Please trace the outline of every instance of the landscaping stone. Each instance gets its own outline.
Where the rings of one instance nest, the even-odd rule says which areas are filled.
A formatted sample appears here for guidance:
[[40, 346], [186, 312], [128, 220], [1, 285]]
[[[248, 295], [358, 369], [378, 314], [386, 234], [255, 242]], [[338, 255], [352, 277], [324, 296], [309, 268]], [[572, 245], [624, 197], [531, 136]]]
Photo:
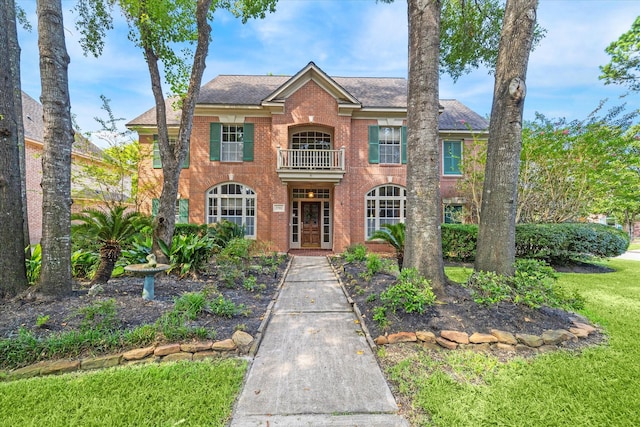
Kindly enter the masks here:
[[547, 345], [543, 345], [539, 347], [538, 346], [537, 351], [540, 353], [547, 353], [552, 352], [557, 350], [557, 346]]
[[516, 345], [517, 341], [515, 337], [512, 333], [495, 329], [493, 329], [489, 332], [498, 339], [498, 342], [511, 345]]
[[506, 343], [499, 342], [491, 345], [491, 349], [494, 350], [510, 352], [516, 352], [515, 345], [506, 344]]
[[557, 345], [562, 342], [577, 338], [573, 334], [568, 331], [564, 330], [553, 330], [549, 331], [544, 331], [541, 337], [544, 342], [544, 344], [549, 345]]
[[576, 327], [571, 327], [573, 328], [569, 328], [569, 332], [571, 333], [578, 338], [587, 338], [589, 334], [589, 332], [585, 329], [580, 328]]
[[491, 344], [489, 343], [482, 343], [478, 344], [470, 345], [470, 349], [477, 352], [486, 352], [491, 350]]
[[196, 342], [180, 344], [180, 351], [185, 352], [195, 353], [197, 352], [211, 350], [213, 342], [209, 341], [207, 342]]
[[426, 342], [435, 343], [436, 339], [436, 335], [433, 332], [429, 331], [417, 331], [416, 334], [417, 339], [422, 342]]
[[494, 343], [499, 341], [497, 337], [493, 335], [489, 334], [486, 334], [478, 333], [477, 332], [472, 334], [469, 338], [469, 342], [476, 344], [487, 343]]
[[440, 336], [445, 339], [460, 344], [467, 344], [470, 342], [468, 333], [463, 332], [447, 330], [440, 331]]
[[240, 350], [241, 352], [246, 353], [248, 352], [254, 339], [251, 335], [243, 331], [238, 331], [234, 332], [231, 339]]
[[417, 338], [415, 333], [409, 332], [400, 332], [395, 334], [391, 334], [388, 336], [388, 340], [389, 344], [393, 344], [405, 342], [413, 342], [417, 341]]
[[135, 349], [123, 353], [122, 356], [125, 361], [130, 361], [143, 359], [151, 355], [155, 351], [155, 346], [152, 346], [143, 348]]
[[232, 339], [226, 339], [226, 340], [214, 342], [212, 346], [212, 350], [221, 351], [232, 351], [237, 349], [236, 345]]
[[19, 368], [9, 373], [8, 378], [13, 380], [16, 379], [22, 379], [34, 377], [40, 375], [41, 369], [48, 362], [40, 362], [35, 364]]
[[426, 348], [430, 350], [441, 350], [442, 347], [436, 342], [436, 340], [435, 338], [433, 342], [421, 342], [420, 345], [424, 348]]
[[588, 334], [590, 334], [595, 332], [598, 330], [593, 326], [585, 323], [579, 322], [575, 322], [574, 320], [573, 325], [574, 323], [575, 327], [586, 330]]
[[83, 359], [80, 364], [80, 369], [85, 370], [100, 369], [107, 368], [120, 365], [121, 360], [122, 356], [119, 354], [115, 355], [111, 355], [93, 358]]
[[527, 345], [527, 346], [536, 348], [542, 346], [544, 343], [543, 339], [540, 336], [527, 334], [516, 334], [516, 339], [521, 343]]
[[442, 336], [436, 338], [436, 342], [442, 347], [450, 350], [454, 350], [457, 349], [458, 345], [457, 343], [444, 338]]
[[193, 359], [194, 361], [198, 361], [214, 359], [218, 358], [222, 355], [221, 354], [220, 352], [212, 351], [202, 351], [193, 354]]
[[181, 352], [177, 353], [172, 353], [167, 355], [162, 358], [161, 362], [182, 361], [191, 361], [193, 358], [193, 354], [189, 352]]
[[389, 344], [387, 337], [383, 336], [378, 336], [374, 341], [375, 344], [380, 346], [381, 345], [385, 345]]
[[80, 366], [80, 360], [59, 360], [49, 363], [45, 364], [40, 371], [40, 375], [45, 375], [63, 373], [77, 371]]
[[180, 346], [180, 344], [170, 344], [166, 345], [158, 346], [154, 351], [154, 355], [157, 356], [165, 356], [170, 354], [177, 353], [181, 351]]

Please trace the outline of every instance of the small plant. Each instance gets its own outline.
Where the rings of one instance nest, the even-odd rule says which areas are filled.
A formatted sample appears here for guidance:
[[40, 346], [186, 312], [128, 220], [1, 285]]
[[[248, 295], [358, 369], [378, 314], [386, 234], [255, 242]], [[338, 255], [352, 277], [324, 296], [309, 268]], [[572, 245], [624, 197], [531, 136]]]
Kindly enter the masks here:
[[201, 292], [190, 292], [182, 294], [179, 298], [174, 299], [174, 310], [179, 313], [182, 313], [188, 320], [195, 320], [199, 314], [203, 312], [208, 306], [206, 295]]
[[42, 316], [38, 316], [36, 320], [36, 326], [39, 328], [44, 328], [46, 327], [49, 320], [50, 320], [50, 316], [48, 315], [40, 315]]
[[242, 226], [228, 220], [224, 220], [220, 222], [210, 225], [207, 231], [208, 236], [214, 241], [215, 252], [219, 252], [225, 248], [233, 239], [243, 239], [245, 235], [245, 228]]
[[246, 331], [247, 329], [247, 325], [243, 323], [241, 324], [237, 324], [234, 329], [236, 331]]
[[361, 261], [361, 262], [366, 260], [367, 250], [366, 245], [359, 243], [348, 247], [344, 255], [345, 260], [347, 263], [351, 263], [355, 261]]
[[373, 293], [366, 298], [366, 302], [369, 303], [375, 302], [376, 301], [378, 297], [377, 294]]
[[248, 276], [250, 277], [244, 279], [243, 284], [243, 288], [248, 291], [250, 292], [254, 292], [256, 290], [257, 286], [257, 280], [255, 276]]
[[383, 224], [381, 229], [374, 232], [369, 240], [381, 240], [393, 246], [396, 252], [396, 257], [399, 270], [403, 269], [405, 234], [405, 223], [397, 223], [395, 224]]
[[394, 313], [401, 307], [406, 314], [415, 313], [423, 314], [428, 306], [433, 305], [436, 299], [435, 295], [431, 289], [429, 281], [419, 274], [416, 269], [403, 269], [396, 284], [391, 286], [380, 294], [380, 299], [386, 308], [390, 309]]
[[220, 264], [218, 270], [218, 277], [222, 283], [223, 282], [225, 287], [230, 289], [234, 289], [239, 281], [244, 281], [244, 273], [239, 265], [233, 264]]
[[240, 238], [234, 238], [229, 241], [224, 249], [222, 249], [217, 257], [218, 262], [226, 263], [241, 264], [250, 257], [250, 251], [253, 241], [248, 239]]
[[39, 280], [40, 276], [42, 261], [42, 253], [40, 243], [35, 245], [30, 245], [25, 249], [25, 253], [30, 256], [26, 256], [26, 268], [27, 278], [30, 285], [34, 284]]
[[368, 273], [372, 276], [382, 271], [383, 267], [383, 262], [379, 255], [373, 253], [369, 253], [366, 258], [366, 265]]
[[164, 242], [160, 241], [159, 244], [165, 255], [169, 257], [171, 265], [171, 270], [178, 268], [181, 276], [185, 276], [189, 273], [197, 273], [204, 270], [212, 254], [212, 250], [214, 245], [213, 240], [206, 236], [200, 236], [191, 234], [185, 235], [174, 235], [171, 247], [168, 247]]
[[210, 309], [212, 313], [219, 316], [231, 318], [242, 314], [246, 312], [244, 304], [237, 305], [232, 301], [228, 299], [221, 295], [219, 295], [210, 302]]
[[96, 252], [79, 249], [72, 253], [71, 258], [72, 277], [80, 279], [92, 279], [97, 271], [100, 261], [99, 254]]
[[373, 320], [377, 322], [380, 327], [380, 328], [384, 329], [388, 327], [390, 323], [387, 317], [387, 311], [385, 307], [379, 306], [374, 308], [373, 313]]
[[88, 306], [81, 308], [76, 311], [76, 315], [83, 317], [79, 327], [81, 332], [94, 331], [102, 331], [104, 332], [116, 330], [118, 325], [117, 313], [114, 299], [110, 299], [108, 300], [96, 302]]

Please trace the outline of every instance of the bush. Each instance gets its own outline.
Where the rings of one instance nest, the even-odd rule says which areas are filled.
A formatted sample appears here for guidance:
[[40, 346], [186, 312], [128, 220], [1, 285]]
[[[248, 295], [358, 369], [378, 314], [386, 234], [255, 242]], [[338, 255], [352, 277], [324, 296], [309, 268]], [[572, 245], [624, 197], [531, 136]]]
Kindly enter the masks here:
[[207, 235], [213, 240], [216, 251], [220, 251], [225, 248], [233, 239], [243, 239], [245, 235], [245, 227], [224, 219], [223, 221], [208, 226], [207, 231]]
[[26, 257], [26, 271], [28, 282], [31, 286], [39, 280], [41, 271], [42, 261], [42, 253], [40, 243], [35, 245], [30, 245], [26, 247], [25, 252], [26, 254], [31, 255]]
[[[595, 258], [605, 258], [618, 256], [626, 251], [629, 241], [627, 234], [622, 231], [606, 225], [589, 223], [563, 223], [559, 224], [517, 224], [516, 229], [516, 257], [542, 260], [554, 265], [563, 265], [578, 261], [585, 261]], [[442, 245], [444, 258], [451, 261], [474, 262], [477, 240], [477, 225], [442, 224]]]
[[239, 264], [250, 258], [250, 251], [254, 241], [243, 238], [234, 238], [230, 240], [217, 256], [217, 261], [220, 263], [224, 263]]
[[367, 249], [365, 245], [361, 243], [357, 243], [359, 244], [352, 245], [347, 248], [344, 257], [346, 262], [350, 263], [356, 261], [365, 261], [367, 254]]
[[432, 291], [429, 281], [419, 274], [416, 269], [408, 268], [402, 270], [396, 284], [391, 286], [380, 294], [380, 299], [386, 308], [390, 309], [394, 313], [401, 308], [406, 314], [415, 313], [423, 314], [427, 307], [433, 304], [436, 300], [436, 296]]
[[160, 242], [161, 248], [170, 261], [171, 269], [179, 268], [181, 277], [191, 272], [196, 273], [202, 271], [208, 262], [212, 254], [213, 244], [213, 240], [206, 236], [188, 235], [174, 235], [170, 249], [164, 243]]
[[207, 234], [208, 228], [206, 224], [202, 224], [200, 225], [196, 224], [184, 223], [175, 224], [174, 232], [174, 236], [177, 235], [193, 236], [202, 237]]
[[579, 294], [566, 295], [564, 291], [556, 285], [557, 276], [554, 270], [545, 262], [529, 259], [516, 260], [516, 270], [514, 276], [504, 276], [491, 272], [475, 272], [469, 279], [465, 286], [471, 289], [471, 293], [475, 302], [485, 305], [492, 305], [504, 301], [516, 304], [522, 304], [534, 308], [538, 308], [543, 305], [574, 310], [578, 310], [584, 307], [584, 299]]

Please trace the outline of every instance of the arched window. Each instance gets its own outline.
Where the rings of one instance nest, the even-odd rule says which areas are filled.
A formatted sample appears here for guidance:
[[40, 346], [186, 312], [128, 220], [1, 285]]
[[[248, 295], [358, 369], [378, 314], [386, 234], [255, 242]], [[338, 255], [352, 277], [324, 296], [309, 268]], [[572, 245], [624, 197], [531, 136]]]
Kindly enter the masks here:
[[245, 236], [256, 238], [256, 196], [254, 190], [241, 184], [233, 183], [225, 183], [211, 188], [206, 194], [206, 205], [207, 211], [206, 222], [209, 224], [226, 220], [245, 226]]
[[365, 234], [365, 238], [369, 239], [374, 232], [380, 229], [383, 224], [395, 224], [401, 222], [405, 222], [406, 214], [406, 188], [395, 185], [383, 185], [374, 188], [366, 194], [365, 201], [366, 225]]
[[291, 149], [326, 150], [331, 149], [331, 135], [327, 133], [319, 131], [303, 131], [292, 134]]

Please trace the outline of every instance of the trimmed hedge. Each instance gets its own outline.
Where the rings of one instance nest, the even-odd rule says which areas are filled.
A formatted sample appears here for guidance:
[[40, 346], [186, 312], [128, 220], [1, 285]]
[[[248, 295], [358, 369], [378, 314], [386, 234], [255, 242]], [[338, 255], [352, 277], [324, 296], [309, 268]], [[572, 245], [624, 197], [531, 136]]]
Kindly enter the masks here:
[[[582, 261], [594, 258], [608, 258], [618, 256], [625, 252], [629, 244], [629, 238], [625, 232], [606, 225], [589, 223], [562, 223], [558, 224], [517, 224], [516, 229], [516, 258], [529, 258], [543, 260], [554, 265], [562, 265], [577, 261]], [[446, 260], [454, 261], [471, 262], [475, 261], [475, 255], [478, 227], [470, 224], [442, 224], [442, 237], [443, 255]]]

